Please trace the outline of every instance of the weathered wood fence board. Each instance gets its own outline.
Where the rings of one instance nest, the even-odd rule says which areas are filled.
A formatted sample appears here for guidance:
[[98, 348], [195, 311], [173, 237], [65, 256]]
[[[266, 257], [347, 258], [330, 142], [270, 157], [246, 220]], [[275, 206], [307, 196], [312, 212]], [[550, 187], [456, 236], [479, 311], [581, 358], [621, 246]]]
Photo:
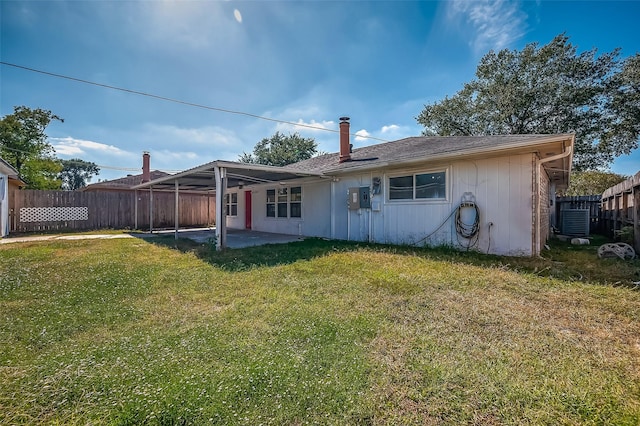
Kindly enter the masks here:
[[606, 231], [611, 235], [627, 226], [633, 227], [634, 241], [634, 248], [636, 252], [640, 252], [640, 171], [632, 177], [608, 189], [603, 193], [602, 198], [603, 220], [605, 224]]
[[588, 209], [590, 218], [590, 234], [599, 234], [603, 232], [601, 217], [601, 195], [591, 195], [587, 196], [576, 196], [556, 197], [556, 214], [557, 220], [556, 227], [560, 227], [563, 217], [563, 212], [567, 210], [582, 209]]
[[[137, 223], [138, 229], [149, 229], [150, 195], [148, 191], [138, 191], [137, 222], [136, 218], [135, 191], [89, 191], [85, 192], [63, 191], [19, 190], [12, 193], [10, 211], [10, 225], [13, 232], [55, 231], [62, 230], [123, 229], [134, 229]], [[210, 194], [179, 193], [179, 226], [204, 226], [213, 225], [215, 218], [215, 196]], [[163, 192], [153, 191], [153, 228], [172, 228], [175, 224], [175, 194], [171, 192]]]

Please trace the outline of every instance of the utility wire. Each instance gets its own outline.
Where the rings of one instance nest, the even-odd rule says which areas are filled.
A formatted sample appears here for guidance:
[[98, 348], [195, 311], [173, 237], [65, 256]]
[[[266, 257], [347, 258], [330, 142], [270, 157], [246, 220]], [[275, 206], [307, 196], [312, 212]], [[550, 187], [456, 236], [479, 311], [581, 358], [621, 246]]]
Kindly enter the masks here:
[[[245, 116], [273, 122], [323, 131], [339, 133], [339, 130], [320, 127], [271, 118], [245, 112], [232, 110], [204, 105], [153, 94], [119, 87], [68, 76], [32, 68], [16, 64], [0, 61], [0, 64], [45, 75], [109, 89], [115, 90], [151, 98], [198, 108], [220, 112]], [[350, 133], [351, 136], [375, 140], [383, 142], [389, 142], [389, 140], [370, 136], [365, 136], [354, 133]]]

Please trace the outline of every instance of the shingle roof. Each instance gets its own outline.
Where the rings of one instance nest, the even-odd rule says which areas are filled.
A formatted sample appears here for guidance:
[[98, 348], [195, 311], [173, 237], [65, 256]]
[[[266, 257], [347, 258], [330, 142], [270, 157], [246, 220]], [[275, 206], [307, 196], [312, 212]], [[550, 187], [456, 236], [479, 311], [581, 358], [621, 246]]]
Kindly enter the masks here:
[[[130, 175], [125, 177], [112, 180], [104, 181], [89, 185], [81, 190], [88, 190], [101, 188], [116, 189], [128, 189], [134, 186], [142, 183], [142, 173], [137, 175]], [[150, 180], [158, 179], [169, 175], [168, 173], [156, 170], [150, 172]]]
[[289, 165], [289, 168], [301, 170], [326, 173], [333, 172], [347, 172], [353, 169], [380, 167], [391, 164], [400, 164], [404, 162], [425, 161], [435, 157], [442, 159], [461, 155], [497, 151], [513, 148], [532, 146], [531, 152], [536, 151], [533, 146], [550, 140], [564, 137], [569, 138], [574, 136], [569, 134], [561, 134], [559, 135], [512, 135], [478, 136], [417, 137], [411, 137], [395, 141], [378, 144], [355, 149], [351, 154], [351, 161], [339, 163], [339, 153], [326, 154]]
[[6, 174], [17, 177], [18, 172], [17, 171], [13, 166], [6, 161], [0, 157], [0, 170], [2, 170]]

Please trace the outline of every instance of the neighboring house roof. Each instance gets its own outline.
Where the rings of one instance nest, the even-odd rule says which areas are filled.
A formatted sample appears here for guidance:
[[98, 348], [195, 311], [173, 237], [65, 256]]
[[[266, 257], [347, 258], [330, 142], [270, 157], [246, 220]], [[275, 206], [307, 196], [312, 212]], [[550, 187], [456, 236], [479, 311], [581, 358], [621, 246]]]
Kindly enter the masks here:
[[18, 176], [18, 171], [12, 166], [10, 164], [0, 157], [0, 172], [6, 175], [19, 179]]
[[[139, 174], [137, 175], [130, 175], [122, 178], [104, 181], [88, 185], [85, 187], [80, 189], [80, 191], [103, 189], [131, 189], [133, 187], [142, 183], [143, 175]], [[169, 174], [158, 170], [150, 171], [150, 180], [159, 179], [171, 175]]]
[[366, 169], [445, 159], [467, 155], [497, 154], [504, 151], [529, 149], [532, 153], [538, 150], [536, 146], [549, 142], [556, 142], [563, 139], [573, 140], [573, 134], [561, 134], [557, 135], [512, 135], [476, 136], [418, 137], [411, 137], [395, 141], [358, 148], [353, 150], [350, 161], [339, 163], [339, 153], [333, 153], [315, 157], [292, 164], [286, 167], [297, 169], [320, 172], [327, 174], [346, 172], [358, 169]]

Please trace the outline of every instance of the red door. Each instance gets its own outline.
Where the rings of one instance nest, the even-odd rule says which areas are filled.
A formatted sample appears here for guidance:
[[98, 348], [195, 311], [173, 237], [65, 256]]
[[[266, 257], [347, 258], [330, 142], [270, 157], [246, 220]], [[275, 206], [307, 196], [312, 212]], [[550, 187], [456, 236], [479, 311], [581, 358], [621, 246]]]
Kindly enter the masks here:
[[251, 191], [245, 191], [245, 228], [248, 229], [252, 229], [252, 214], [251, 216], [252, 208], [252, 202]]

